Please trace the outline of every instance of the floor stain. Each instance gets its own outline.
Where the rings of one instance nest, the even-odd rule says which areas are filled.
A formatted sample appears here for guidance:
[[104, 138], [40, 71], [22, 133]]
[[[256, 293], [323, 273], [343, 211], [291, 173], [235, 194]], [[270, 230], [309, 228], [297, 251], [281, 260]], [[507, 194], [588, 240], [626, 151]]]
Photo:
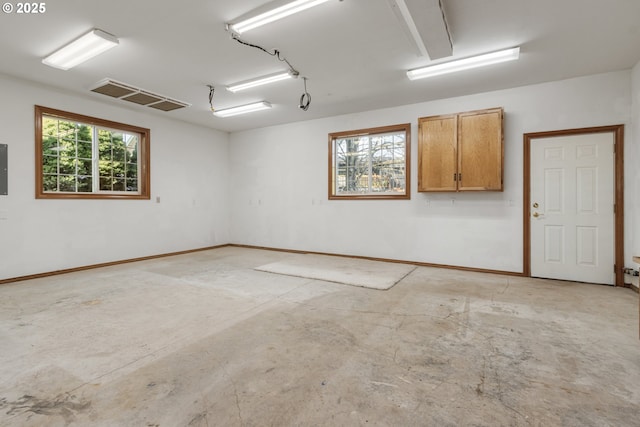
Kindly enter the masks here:
[[74, 395], [62, 394], [51, 400], [43, 399], [28, 395], [24, 395], [16, 401], [8, 401], [5, 399], [0, 399], [0, 408], [11, 407], [6, 413], [8, 415], [17, 415], [29, 412], [40, 415], [55, 416], [62, 416], [66, 422], [70, 422], [74, 421], [77, 414], [85, 411], [91, 407], [91, 401], [79, 400]]
[[205, 412], [203, 412], [198, 414], [193, 418], [191, 420], [188, 424], [188, 426], [208, 426], [208, 414]]

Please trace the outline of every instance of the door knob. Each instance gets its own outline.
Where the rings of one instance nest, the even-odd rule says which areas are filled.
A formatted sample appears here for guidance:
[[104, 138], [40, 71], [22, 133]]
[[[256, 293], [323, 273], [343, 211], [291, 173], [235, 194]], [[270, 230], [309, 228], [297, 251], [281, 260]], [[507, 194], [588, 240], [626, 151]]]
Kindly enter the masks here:
[[534, 212], [533, 215], [534, 218], [537, 218], [541, 215], [537, 212]]

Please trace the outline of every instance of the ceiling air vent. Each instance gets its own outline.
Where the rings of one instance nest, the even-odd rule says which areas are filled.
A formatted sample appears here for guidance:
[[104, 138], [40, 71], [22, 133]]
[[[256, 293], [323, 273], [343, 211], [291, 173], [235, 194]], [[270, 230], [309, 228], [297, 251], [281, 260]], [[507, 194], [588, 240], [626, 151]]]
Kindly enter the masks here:
[[164, 111], [170, 111], [190, 106], [190, 104], [173, 99], [160, 95], [123, 83], [108, 79], [104, 79], [96, 84], [91, 91], [111, 97]]

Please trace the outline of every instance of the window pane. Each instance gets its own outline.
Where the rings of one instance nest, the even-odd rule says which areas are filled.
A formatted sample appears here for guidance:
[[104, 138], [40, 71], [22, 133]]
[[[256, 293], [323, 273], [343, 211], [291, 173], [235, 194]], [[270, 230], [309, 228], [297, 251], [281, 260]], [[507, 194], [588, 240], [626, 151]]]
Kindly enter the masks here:
[[52, 136], [43, 136], [43, 152], [46, 154], [57, 154], [59, 150], [57, 149], [58, 147], [58, 140], [56, 137]]
[[78, 159], [77, 162], [77, 171], [78, 175], [88, 176], [91, 177], [92, 175], [92, 161], [89, 159]]
[[[101, 189], [111, 188], [107, 191], [138, 191], [137, 179], [138, 177], [137, 152], [139, 139], [138, 135], [104, 129], [99, 129], [99, 135], [100, 145], [99, 149], [101, 184]], [[136, 185], [129, 185], [127, 179], [136, 179]]]
[[404, 143], [404, 139], [403, 135], [386, 135], [379, 138], [379, 150], [374, 160], [374, 169], [376, 172], [376, 182], [374, 191], [404, 193], [405, 189], [405, 175], [404, 170], [405, 166]]
[[75, 176], [64, 175], [60, 175], [59, 178], [59, 191], [70, 192], [75, 192], [76, 190], [76, 183]]
[[116, 162], [112, 162], [112, 175], [115, 177], [119, 177], [124, 178], [125, 176], [125, 165], [123, 162], [115, 161]]
[[42, 121], [42, 134], [45, 136], [53, 136], [57, 137], [58, 133], [58, 120], [51, 117], [43, 116]]
[[129, 179], [129, 177], [126, 181], [126, 185], [127, 185], [126, 191], [134, 191], [134, 192], [138, 191], [138, 186], [137, 188], [138, 183], [137, 179]]
[[43, 173], [48, 174], [57, 174], [58, 170], [57, 168], [58, 162], [58, 158], [59, 157], [55, 156], [44, 155], [43, 158]]
[[74, 140], [64, 138], [59, 140], [59, 151], [61, 155], [64, 155], [68, 157], [76, 157], [76, 145]]
[[75, 140], [79, 142], [86, 142], [91, 143], [93, 139], [93, 127], [88, 125], [78, 123], [76, 125], [75, 136]]
[[[91, 164], [92, 150], [91, 142], [93, 130], [92, 126], [52, 117], [43, 116], [42, 139], [42, 157], [43, 191], [58, 191], [65, 192], [92, 191], [84, 186], [79, 191], [78, 180], [80, 176], [91, 176], [92, 172]], [[79, 157], [86, 157], [82, 160], [78, 160]]]
[[103, 130], [99, 130], [98, 134], [99, 140], [99, 160], [111, 160], [112, 156], [112, 150], [111, 137], [110, 132]]
[[70, 121], [53, 119], [57, 121], [57, 127], [55, 135], [59, 138], [65, 138], [70, 135], [74, 135], [76, 130], [75, 123]]
[[76, 163], [74, 158], [70, 158], [65, 156], [61, 156], [59, 162], [60, 166], [59, 170], [60, 174], [75, 175], [76, 171]]
[[57, 175], [44, 175], [43, 178], [43, 191], [47, 192], [58, 191], [57, 184]]
[[111, 176], [112, 165], [111, 161], [100, 160], [99, 163], [99, 167], [100, 175], [103, 176]]
[[346, 194], [358, 194], [368, 192], [369, 186], [370, 165], [369, 156], [369, 142], [367, 137], [357, 138], [340, 139], [336, 141], [337, 165], [338, 172], [337, 181], [341, 184], [337, 191]]
[[139, 136], [135, 135], [127, 134], [125, 139], [126, 155], [126, 161], [129, 163], [137, 163], [138, 137]]
[[124, 191], [126, 190], [125, 179], [121, 178], [117, 178], [113, 180], [113, 191]]
[[101, 176], [100, 179], [100, 190], [105, 191], [112, 191], [113, 189], [113, 181], [111, 177], [105, 177]]
[[89, 176], [79, 176], [78, 179], [78, 192], [92, 192], [92, 178]]
[[93, 143], [89, 142], [78, 141], [77, 144], [77, 154], [78, 158], [91, 159], [92, 157], [92, 144]]
[[137, 179], [138, 171], [138, 165], [136, 164], [130, 163], [126, 165], [126, 177], [129, 179], [134, 178], [132, 179]]

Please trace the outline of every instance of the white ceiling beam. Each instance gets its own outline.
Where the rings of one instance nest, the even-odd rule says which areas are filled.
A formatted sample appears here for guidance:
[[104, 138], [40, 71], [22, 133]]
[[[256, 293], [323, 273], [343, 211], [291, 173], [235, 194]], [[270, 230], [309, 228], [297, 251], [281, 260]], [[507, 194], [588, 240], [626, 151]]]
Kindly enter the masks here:
[[453, 55], [453, 47], [441, 0], [388, 0], [400, 22], [405, 32], [410, 38], [415, 45], [420, 55], [429, 57], [432, 60], [447, 57]]

